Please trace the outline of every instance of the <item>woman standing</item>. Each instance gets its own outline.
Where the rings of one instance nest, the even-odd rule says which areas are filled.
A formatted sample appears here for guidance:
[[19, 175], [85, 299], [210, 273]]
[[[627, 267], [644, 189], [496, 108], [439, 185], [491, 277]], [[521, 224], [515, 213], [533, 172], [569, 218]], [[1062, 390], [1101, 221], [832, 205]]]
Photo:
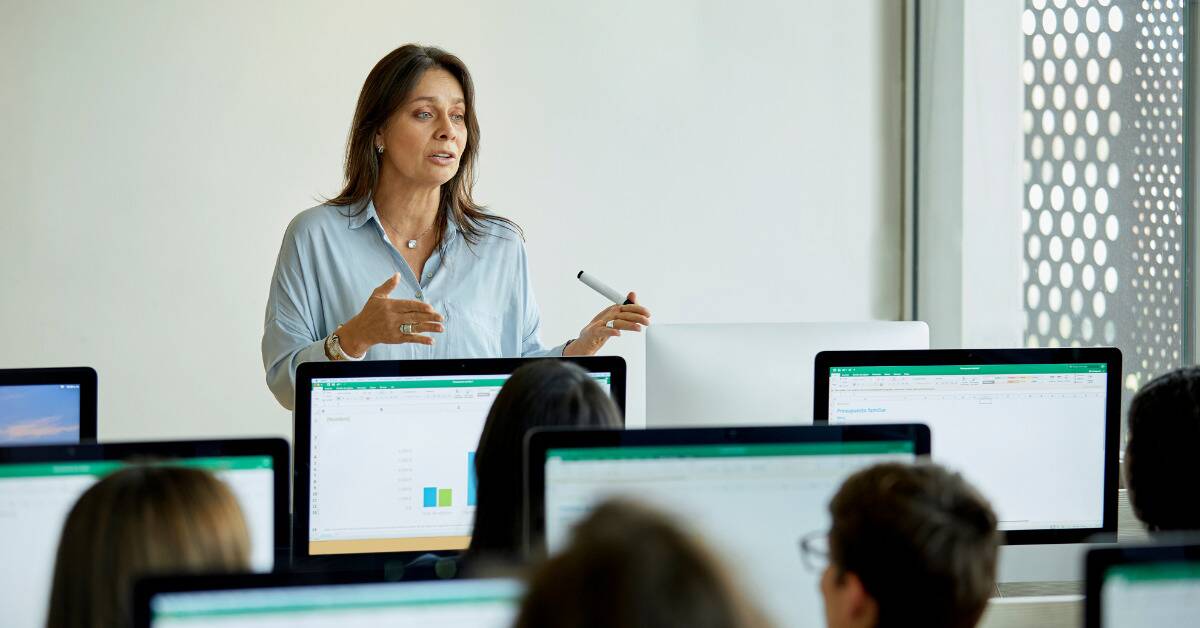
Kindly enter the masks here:
[[304, 211], [289, 224], [278, 258], [267, 306], [262, 351], [268, 385], [283, 406], [293, 407], [295, 370], [301, 362], [327, 360], [505, 357], [594, 354], [611, 337], [649, 325], [649, 310], [637, 304], [606, 307], [575, 338], [553, 347], [545, 347], [539, 338], [540, 314], [533, 294], [522, 233], [514, 222], [485, 211], [472, 197], [480, 131], [474, 108], [474, 87], [463, 61], [439, 48], [406, 45], [385, 56], [368, 75], [360, 95], [348, 141], [344, 189], [326, 204]]

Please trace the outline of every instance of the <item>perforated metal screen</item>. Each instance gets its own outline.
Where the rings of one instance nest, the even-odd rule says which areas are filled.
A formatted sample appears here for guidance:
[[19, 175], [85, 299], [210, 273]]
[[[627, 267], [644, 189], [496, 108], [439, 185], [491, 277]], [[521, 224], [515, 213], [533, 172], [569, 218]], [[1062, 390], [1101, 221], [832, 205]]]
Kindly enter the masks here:
[[1022, 21], [1026, 49], [1021, 75], [1025, 86], [1024, 208], [1022, 214], [1024, 245], [1023, 274], [1027, 345], [1044, 347], [1118, 345], [1125, 355], [1126, 389], [1135, 390], [1151, 377], [1182, 364], [1185, 320], [1184, 102], [1185, 0], [1026, 0]]

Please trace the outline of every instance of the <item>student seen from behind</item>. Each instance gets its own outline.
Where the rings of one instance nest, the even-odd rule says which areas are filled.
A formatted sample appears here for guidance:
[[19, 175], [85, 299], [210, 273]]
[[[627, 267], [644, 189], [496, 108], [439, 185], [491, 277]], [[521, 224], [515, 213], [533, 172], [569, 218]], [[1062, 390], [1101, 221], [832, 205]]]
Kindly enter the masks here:
[[726, 571], [699, 540], [694, 538], [662, 514], [633, 503], [619, 500], [603, 503], [574, 528], [569, 545], [538, 568], [531, 579], [515, 628], [759, 628], [767, 626], [760, 612], [751, 606], [730, 580]]
[[56, 557], [47, 628], [127, 627], [132, 624], [130, 605], [134, 581], [143, 576], [158, 574], [245, 572], [249, 566], [250, 543], [246, 524], [237, 500], [225, 484], [204, 470], [166, 466], [135, 466], [116, 471], [91, 487], [77, 501], [65, 521]]
[[809, 534], [800, 541], [805, 564], [816, 570], [825, 564], [820, 586], [829, 628], [973, 628], [981, 617], [994, 590], [998, 540], [996, 516], [987, 501], [958, 475], [931, 464], [912, 465], [891, 463], [878, 465], [856, 473], [845, 482], [831, 502], [832, 529]]
[[1148, 382], [1132, 399], [1128, 413], [1128, 435], [1124, 461], [1126, 485], [1133, 511], [1151, 533], [1200, 530], [1200, 499], [1196, 499], [1196, 487], [1200, 479], [1200, 367], [1193, 366], [1172, 371]]
[[516, 370], [498, 393], [486, 420], [475, 456], [477, 500], [472, 540], [466, 557], [487, 563], [523, 563], [524, 530], [523, 526], [524, 490], [523, 450], [526, 432], [539, 427], [621, 428], [625, 420], [609, 394], [583, 369], [573, 363], [552, 359], [536, 360]]

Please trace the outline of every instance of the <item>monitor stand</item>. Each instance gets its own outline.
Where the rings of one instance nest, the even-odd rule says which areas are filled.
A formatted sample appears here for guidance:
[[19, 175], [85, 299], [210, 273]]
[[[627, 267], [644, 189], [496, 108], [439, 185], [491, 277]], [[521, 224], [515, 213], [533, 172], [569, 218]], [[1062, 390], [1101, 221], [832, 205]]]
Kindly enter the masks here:
[[[1110, 547], [1113, 543], [1081, 543], [1077, 544], [1001, 546], [996, 578], [1001, 597], [1036, 595], [1063, 595], [1083, 592], [1081, 584], [1084, 579], [1084, 556], [1087, 550], [1093, 547]], [[1126, 490], [1121, 488], [1118, 492], [1118, 526], [1117, 540], [1122, 543], [1145, 541], [1149, 538], [1140, 522], [1136, 519], [1128, 502]]]
[[1001, 597], [1059, 595], [1077, 594], [1082, 592], [1083, 568], [1084, 555], [1089, 548], [1098, 545], [1081, 544], [1017, 545], [1001, 546], [998, 559], [997, 576], [998, 587]]

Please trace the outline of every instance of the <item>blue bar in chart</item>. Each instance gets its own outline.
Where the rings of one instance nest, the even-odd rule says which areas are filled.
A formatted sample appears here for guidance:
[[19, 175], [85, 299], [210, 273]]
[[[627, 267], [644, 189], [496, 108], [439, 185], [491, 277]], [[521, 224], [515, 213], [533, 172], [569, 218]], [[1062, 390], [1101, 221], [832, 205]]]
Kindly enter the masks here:
[[475, 461], [475, 452], [468, 452], [467, 457], [468, 466], [467, 471], [467, 504], [472, 507], [476, 505], [476, 484]]
[[438, 489], [435, 487], [423, 487], [423, 507], [428, 508], [436, 508], [438, 505]]

